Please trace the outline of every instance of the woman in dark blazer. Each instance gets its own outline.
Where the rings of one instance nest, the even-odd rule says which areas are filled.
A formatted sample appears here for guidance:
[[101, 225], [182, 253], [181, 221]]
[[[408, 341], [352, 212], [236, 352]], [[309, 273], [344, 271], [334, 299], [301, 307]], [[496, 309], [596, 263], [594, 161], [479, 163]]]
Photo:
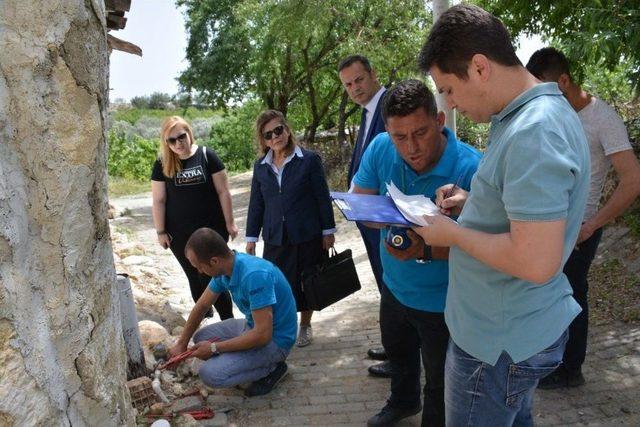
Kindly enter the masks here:
[[301, 276], [302, 271], [320, 263], [326, 258], [328, 249], [334, 244], [335, 223], [329, 193], [321, 160], [318, 154], [300, 147], [296, 144], [291, 128], [280, 111], [268, 110], [259, 115], [256, 122], [256, 137], [262, 156], [254, 165], [247, 224], [247, 253], [255, 255], [255, 248], [261, 229], [264, 242], [263, 258], [272, 262], [282, 270], [291, 285], [301, 317], [297, 345], [301, 347], [311, 343], [312, 335], [310, 323], [313, 311], [309, 310], [302, 295]]

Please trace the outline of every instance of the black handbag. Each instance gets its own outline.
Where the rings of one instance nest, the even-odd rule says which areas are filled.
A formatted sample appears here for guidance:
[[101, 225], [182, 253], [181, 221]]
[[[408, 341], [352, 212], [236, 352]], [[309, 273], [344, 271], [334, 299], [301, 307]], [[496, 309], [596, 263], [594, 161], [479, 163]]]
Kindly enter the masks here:
[[302, 272], [302, 289], [305, 300], [309, 309], [318, 311], [336, 302], [361, 289], [360, 283], [352, 257], [352, 251], [349, 249], [339, 253], [332, 246], [330, 256], [322, 263]]

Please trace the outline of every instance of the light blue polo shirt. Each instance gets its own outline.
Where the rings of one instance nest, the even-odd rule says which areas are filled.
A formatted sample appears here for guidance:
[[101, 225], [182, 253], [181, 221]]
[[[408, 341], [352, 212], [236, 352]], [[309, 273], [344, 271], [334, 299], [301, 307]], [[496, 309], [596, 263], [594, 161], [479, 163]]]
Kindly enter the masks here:
[[[434, 168], [420, 175], [416, 174], [402, 158], [396, 149], [388, 133], [381, 133], [372, 141], [363, 155], [359, 169], [353, 180], [354, 184], [362, 188], [377, 190], [379, 194], [387, 194], [387, 182], [392, 182], [407, 195], [424, 195], [434, 200], [436, 190], [443, 185], [456, 182], [462, 174], [461, 187], [468, 191], [472, 176], [476, 170], [481, 156], [480, 152], [468, 145], [458, 141], [450, 130], [444, 128], [443, 133], [447, 139], [446, 147], [440, 159]], [[404, 305], [414, 309], [432, 312], [443, 312], [447, 292], [448, 276], [448, 262], [444, 260], [436, 260], [423, 264], [418, 263], [413, 260], [401, 261], [389, 254], [384, 245], [387, 229], [381, 229], [380, 251], [383, 268], [383, 281], [392, 294]]]
[[[562, 265], [566, 262], [576, 242], [588, 194], [590, 172], [588, 143], [577, 115], [554, 83], [538, 85], [517, 97], [498, 114], [492, 117], [487, 147], [476, 174], [471, 183], [471, 192], [458, 221], [461, 226], [493, 234], [510, 232], [510, 220], [536, 222], [566, 220]], [[445, 318], [453, 340], [461, 349], [483, 362], [495, 365], [502, 351], [506, 351], [516, 363], [527, 359], [553, 344], [567, 328], [581, 309], [572, 296], [571, 287], [561, 267], [547, 284], [538, 285], [495, 270], [453, 246], [450, 253], [450, 283], [445, 312]]]
[[236, 253], [231, 277], [222, 275], [212, 278], [209, 284], [210, 290], [216, 293], [220, 293], [226, 290], [230, 291], [233, 300], [237, 307], [245, 315], [249, 328], [255, 327], [251, 311], [271, 306], [273, 314], [273, 326], [272, 339], [281, 349], [290, 350], [295, 342], [297, 333], [297, 316], [295, 302], [290, 285], [281, 271], [269, 261], [243, 253]]

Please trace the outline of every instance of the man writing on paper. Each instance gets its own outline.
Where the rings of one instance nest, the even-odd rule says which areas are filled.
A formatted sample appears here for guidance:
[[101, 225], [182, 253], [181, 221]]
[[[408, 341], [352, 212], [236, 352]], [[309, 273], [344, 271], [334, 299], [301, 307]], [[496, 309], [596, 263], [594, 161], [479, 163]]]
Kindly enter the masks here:
[[507, 30], [499, 19], [477, 6], [460, 4], [446, 10], [433, 26], [420, 54], [419, 67], [431, 75], [439, 92], [444, 94], [448, 104], [475, 122], [491, 122], [486, 152], [472, 182], [469, 197], [461, 189], [440, 202], [447, 208], [464, 206], [457, 223], [442, 215], [425, 217], [429, 225], [417, 230], [428, 244], [450, 247], [450, 288], [447, 296], [445, 317], [451, 336], [446, 363], [446, 419], [449, 426], [533, 426], [532, 409], [534, 391], [539, 379], [552, 372], [559, 365], [567, 338], [566, 328], [581, 309], [571, 295], [571, 288], [562, 268], [576, 243], [587, 199], [590, 172], [588, 145], [579, 119], [554, 82], [542, 84], [524, 68], [516, 55]]
[[[388, 228], [380, 230], [381, 238], [380, 253], [384, 271], [380, 310], [382, 341], [392, 366], [391, 395], [386, 406], [368, 421], [369, 426], [389, 425], [420, 411], [420, 356], [422, 356], [426, 379], [422, 425], [444, 426], [444, 361], [449, 334], [445, 324], [443, 313], [448, 281], [448, 250], [444, 248], [425, 248], [424, 242], [414, 233], [407, 229], [411, 245], [403, 250], [395, 249], [384, 241], [390, 232]], [[444, 113], [437, 111], [434, 96], [424, 84], [417, 80], [408, 80], [399, 83], [385, 95], [382, 112], [387, 131], [375, 138], [363, 156], [359, 169], [354, 178], [354, 192], [366, 194], [387, 194], [387, 183], [393, 182], [404, 194], [434, 197], [436, 189], [445, 184], [459, 181], [462, 188], [469, 189], [471, 179], [477, 168], [480, 156], [477, 150], [457, 140], [450, 130], [444, 127]], [[393, 233], [403, 233], [395, 227]]]

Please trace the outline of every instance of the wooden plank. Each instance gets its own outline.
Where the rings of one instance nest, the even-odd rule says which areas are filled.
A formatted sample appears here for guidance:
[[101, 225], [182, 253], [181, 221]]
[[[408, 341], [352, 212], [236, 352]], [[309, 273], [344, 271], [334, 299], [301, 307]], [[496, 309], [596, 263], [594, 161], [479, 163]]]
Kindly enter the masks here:
[[107, 16], [107, 27], [110, 29], [114, 29], [116, 30], [125, 28], [127, 20], [127, 18], [109, 14]]
[[131, 4], [131, 0], [105, 0], [105, 7], [107, 11], [111, 10], [116, 11], [129, 11], [130, 9]]
[[142, 56], [142, 52], [141, 48], [134, 44], [118, 38], [110, 34], [107, 34], [107, 38], [108, 46], [113, 49], [133, 54], [140, 56]]

